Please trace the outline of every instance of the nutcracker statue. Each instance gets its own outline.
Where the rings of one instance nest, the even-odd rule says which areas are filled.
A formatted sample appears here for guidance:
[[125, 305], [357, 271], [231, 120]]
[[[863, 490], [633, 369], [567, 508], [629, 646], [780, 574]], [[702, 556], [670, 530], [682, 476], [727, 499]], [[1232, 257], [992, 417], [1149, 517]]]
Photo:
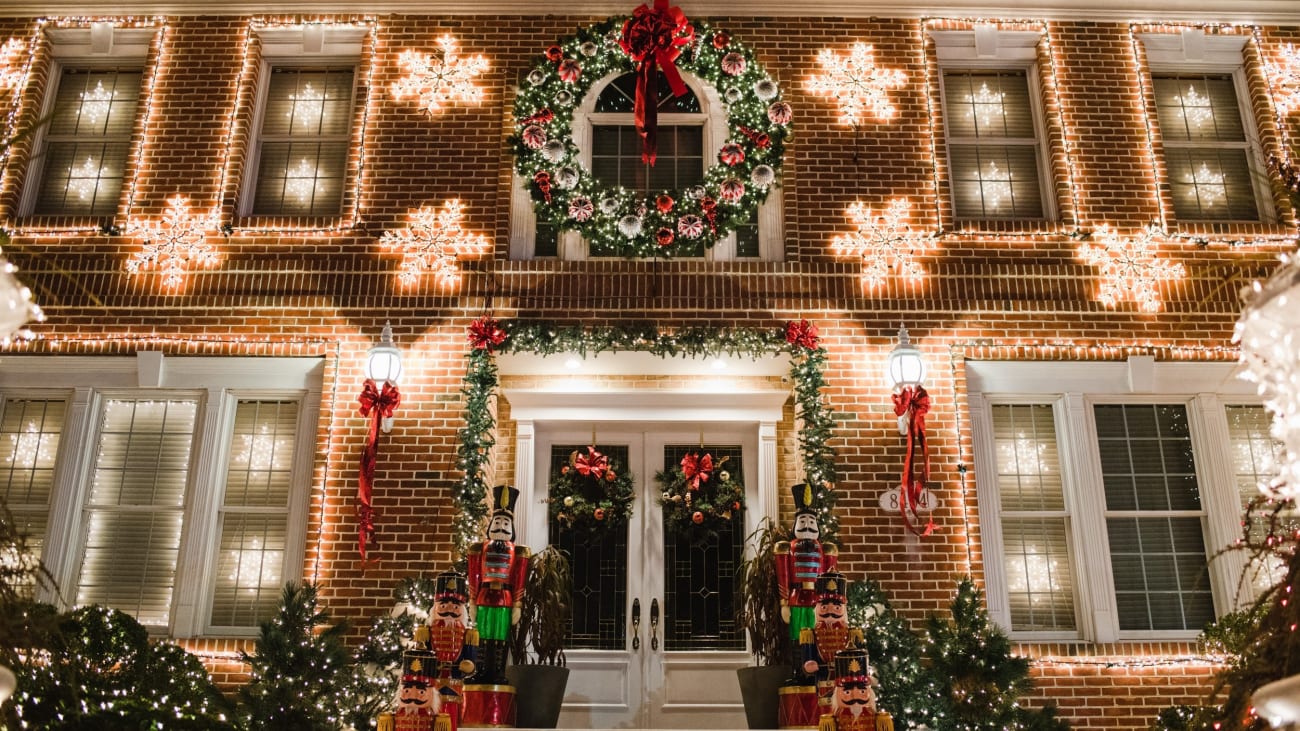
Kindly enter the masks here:
[[[797, 484], [792, 487], [795, 510], [794, 538], [789, 542], [776, 545], [776, 566], [779, 588], [782, 599], [781, 619], [788, 624], [792, 645], [797, 646], [802, 629], [815, 626], [814, 607], [816, 603], [816, 581], [820, 575], [835, 568], [837, 561], [837, 548], [833, 544], [819, 540], [820, 532], [816, 508], [820, 503], [821, 490], [807, 484]], [[796, 676], [801, 675], [801, 663], [795, 661], [794, 666]], [[798, 655], [797, 651], [793, 653], [795, 660]]]
[[835, 656], [835, 688], [830, 712], [820, 716], [819, 731], [893, 731], [894, 727], [891, 714], [878, 709], [866, 649], [852, 648], [839, 651]]
[[463, 678], [474, 671], [479, 634], [476, 630], [467, 628], [466, 603], [468, 599], [468, 585], [465, 575], [454, 571], [444, 571], [435, 578], [435, 602], [429, 617], [430, 648], [436, 663], [435, 683], [441, 698], [442, 706], [451, 719], [454, 731], [460, 719]]
[[819, 576], [815, 583], [816, 603], [814, 610], [815, 622], [813, 628], [806, 628], [801, 631], [800, 642], [804, 672], [813, 678], [818, 690], [817, 694], [822, 705], [829, 706], [834, 687], [835, 669], [834, 657], [842, 650], [862, 647], [864, 643], [861, 630], [856, 628], [850, 629], [847, 617], [847, 596], [848, 582], [843, 575], [836, 571], [828, 571]]
[[415, 639], [416, 648], [403, 652], [403, 667], [400, 681], [394, 731], [433, 731], [435, 718], [439, 708], [439, 699], [433, 684], [434, 656], [427, 648], [427, 633], [423, 627], [417, 627]]
[[480, 643], [477, 667], [464, 692], [463, 725], [467, 727], [513, 726], [515, 715], [514, 688], [509, 685], [504, 673], [511, 630], [519, 619], [528, 567], [529, 548], [515, 544], [514, 511], [519, 494], [517, 488], [501, 485], [491, 490], [493, 508], [486, 533], [487, 541], [470, 546], [468, 558], [468, 581], [471, 599], [469, 616], [476, 622]]

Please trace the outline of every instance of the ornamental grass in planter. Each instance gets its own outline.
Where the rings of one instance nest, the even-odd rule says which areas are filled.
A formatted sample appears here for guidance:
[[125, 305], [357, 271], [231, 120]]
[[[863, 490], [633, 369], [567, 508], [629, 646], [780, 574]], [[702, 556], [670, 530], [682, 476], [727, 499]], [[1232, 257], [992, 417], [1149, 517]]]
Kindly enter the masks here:
[[776, 545], [790, 540], [790, 534], [767, 517], [746, 540], [752, 553], [740, 564], [737, 575], [737, 623], [747, 634], [755, 665], [737, 670], [749, 729], [769, 729], [777, 727], [778, 690], [789, 674], [790, 643], [788, 630], [781, 617], [781, 593], [778, 586], [775, 553]]
[[569, 676], [564, 649], [571, 624], [572, 610], [572, 574], [569, 556], [556, 546], [549, 546], [531, 557], [518, 623], [511, 641], [510, 651], [512, 664], [505, 672], [516, 690], [517, 708], [516, 726], [520, 728], [556, 728]]

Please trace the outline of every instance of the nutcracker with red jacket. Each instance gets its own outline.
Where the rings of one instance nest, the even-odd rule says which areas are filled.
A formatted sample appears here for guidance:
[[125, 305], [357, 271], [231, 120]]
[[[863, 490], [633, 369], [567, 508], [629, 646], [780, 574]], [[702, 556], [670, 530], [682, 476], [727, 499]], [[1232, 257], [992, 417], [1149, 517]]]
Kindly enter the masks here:
[[[802, 629], [814, 627], [815, 622], [814, 611], [817, 595], [815, 587], [819, 575], [836, 568], [838, 550], [835, 545], [819, 540], [818, 508], [822, 489], [803, 483], [791, 487], [795, 508], [794, 538], [787, 543], [778, 544], [775, 549], [778, 584], [782, 600], [781, 617], [789, 626], [792, 648], [797, 648]], [[793, 653], [795, 676], [802, 675], [797, 649]]]
[[894, 727], [891, 714], [878, 709], [869, 659], [865, 649], [852, 648], [837, 652], [835, 658], [836, 678], [830, 713], [821, 716], [818, 726], [819, 731], [893, 731]]
[[397, 708], [394, 714], [395, 731], [433, 731], [440, 704], [434, 681], [435, 657], [427, 648], [427, 631], [422, 627], [417, 627], [415, 639], [416, 648], [403, 652], [403, 665], [399, 688]]
[[815, 622], [813, 628], [806, 628], [801, 631], [800, 642], [804, 672], [816, 682], [818, 693], [824, 703], [829, 704], [835, 677], [835, 657], [842, 650], [860, 648], [864, 642], [861, 630], [857, 628], [850, 628], [847, 616], [847, 598], [848, 580], [838, 571], [828, 571], [819, 576], [815, 584], [817, 602], [814, 608]]
[[470, 681], [476, 684], [503, 685], [508, 682], [504, 674], [509, 639], [513, 627], [519, 620], [529, 557], [529, 547], [515, 545], [514, 512], [519, 493], [515, 487], [500, 485], [491, 490], [494, 508], [486, 531], [487, 541], [470, 546], [468, 558], [468, 582], [470, 590], [470, 615], [477, 627], [480, 643], [477, 671]]
[[435, 680], [444, 708], [452, 720], [453, 730], [459, 718], [463, 678], [474, 671], [479, 636], [477, 631], [467, 627], [468, 582], [465, 575], [454, 571], [445, 571], [436, 576], [434, 605], [429, 616], [429, 647], [436, 661], [436, 675]]

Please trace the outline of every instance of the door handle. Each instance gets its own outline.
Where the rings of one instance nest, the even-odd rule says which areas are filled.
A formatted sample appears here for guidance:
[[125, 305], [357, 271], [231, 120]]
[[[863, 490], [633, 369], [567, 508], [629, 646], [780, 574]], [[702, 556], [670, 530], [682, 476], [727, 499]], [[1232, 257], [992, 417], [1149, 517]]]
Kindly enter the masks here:
[[659, 622], [660, 611], [657, 597], [652, 599], [650, 614], [651, 638], [651, 649], [657, 652], [659, 644], [657, 633], [657, 629]]
[[632, 611], [632, 633], [633, 631], [632, 647], [633, 651], [639, 650], [640, 645], [639, 632], [641, 609], [639, 598], [633, 600]]

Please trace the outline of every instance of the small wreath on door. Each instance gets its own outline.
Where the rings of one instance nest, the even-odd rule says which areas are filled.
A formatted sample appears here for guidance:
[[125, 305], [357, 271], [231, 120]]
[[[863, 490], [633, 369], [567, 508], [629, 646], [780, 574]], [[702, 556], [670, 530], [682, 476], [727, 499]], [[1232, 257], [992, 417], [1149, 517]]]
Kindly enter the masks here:
[[677, 469], [659, 472], [655, 477], [663, 489], [658, 503], [663, 508], [665, 530], [669, 533], [689, 536], [695, 544], [715, 537], [720, 529], [732, 525], [742, 518], [744, 510], [744, 487], [723, 467], [730, 457], [716, 459], [708, 452], [689, 452], [682, 459]]
[[570, 453], [569, 459], [549, 484], [548, 513], [550, 521], [562, 531], [571, 531], [600, 538], [610, 532], [620, 533], [624, 531], [633, 513], [634, 487], [632, 478], [616, 460], [596, 450], [594, 446], [587, 446], [584, 450], [576, 450]]

